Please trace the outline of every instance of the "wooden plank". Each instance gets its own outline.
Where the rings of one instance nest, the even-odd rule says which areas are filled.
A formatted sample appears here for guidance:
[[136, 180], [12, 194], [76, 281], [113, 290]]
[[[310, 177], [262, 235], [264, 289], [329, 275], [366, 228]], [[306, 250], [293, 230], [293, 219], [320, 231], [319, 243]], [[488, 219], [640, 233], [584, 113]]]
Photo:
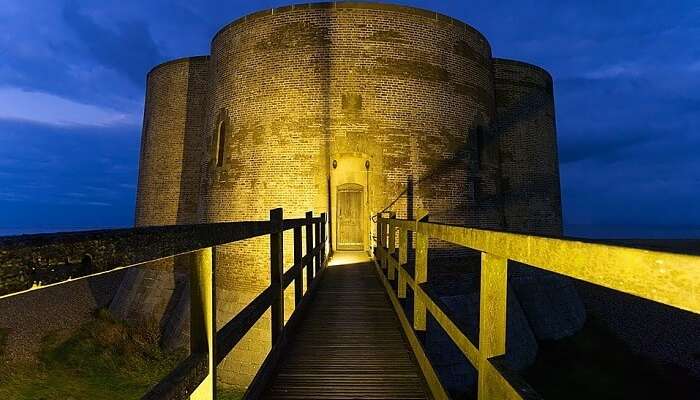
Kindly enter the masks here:
[[281, 358], [270, 385], [262, 397], [266, 399], [340, 399], [344, 398], [393, 399], [423, 399], [427, 397], [421, 374], [402, 335], [399, 322], [373, 269], [373, 264], [369, 262], [364, 264], [341, 265], [327, 268], [307, 312]]
[[[428, 236], [420, 233], [416, 233], [416, 242], [415, 277], [415, 286], [418, 286], [423, 283], [427, 282], [428, 274]], [[421, 331], [426, 331], [426, 306], [423, 298], [419, 296], [415, 296], [414, 303], [414, 312], [413, 316], [414, 320], [414, 329]]]
[[313, 260], [312, 256], [313, 252], [313, 225], [311, 221], [313, 216], [313, 212], [307, 212], [306, 215], [307, 223], [305, 226], [305, 233], [306, 253], [305, 257], [307, 258], [306, 270], [307, 290], [311, 285], [314, 275], [313, 266]]
[[[390, 220], [388, 224], [388, 257], [386, 258], [391, 258], [395, 256], [396, 248], [396, 226]], [[387, 265], [388, 269], [387, 277], [391, 281], [395, 280], [396, 270], [394, 265], [390, 259]]]
[[282, 284], [283, 272], [283, 233], [282, 229], [283, 215], [283, 208], [270, 210], [270, 220], [272, 224], [272, 232], [270, 235], [270, 267], [271, 311], [271, 342], [273, 346], [277, 343], [283, 333], [284, 325], [284, 288]]
[[321, 242], [322, 244], [321, 237], [321, 222], [319, 222], [314, 224], [314, 251], [315, 257], [314, 270], [314, 274], [317, 275], [321, 267]]
[[295, 227], [293, 232], [294, 242], [294, 264], [295, 272], [294, 270], [295, 294], [295, 308], [299, 305], [302, 299], [303, 295], [303, 276], [302, 253], [303, 253], [302, 246], [302, 232], [301, 227]]

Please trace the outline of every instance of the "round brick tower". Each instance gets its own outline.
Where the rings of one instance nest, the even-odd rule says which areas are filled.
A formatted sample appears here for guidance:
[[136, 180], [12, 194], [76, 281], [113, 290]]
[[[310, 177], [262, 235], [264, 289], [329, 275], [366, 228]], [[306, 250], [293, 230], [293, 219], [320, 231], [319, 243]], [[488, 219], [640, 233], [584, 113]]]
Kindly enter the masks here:
[[[198, 208], [200, 180], [201, 136], [206, 100], [208, 57], [194, 57], [170, 61], [155, 67], [148, 73], [136, 205], [135, 226], [190, 224], [198, 222]], [[188, 330], [187, 257], [183, 256], [154, 262], [142, 267], [128, 270], [110, 310], [119, 318], [155, 324], [163, 333], [163, 340], [166, 345], [185, 345]]]
[[[362, 3], [322, 3], [285, 7], [246, 16], [223, 28], [212, 40], [210, 87], [205, 135], [208, 149], [203, 168], [202, 222], [268, 219], [270, 208], [283, 207], [286, 217], [301, 217], [306, 210], [330, 213], [334, 249], [360, 250], [370, 248], [371, 215], [386, 209], [402, 216], [410, 216], [417, 207], [427, 209], [434, 221], [463, 225], [498, 227], [502, 218], [496, 195], [498, 163], [494, 161], [489, 128], [495, 115], [490, 48], [485, 38], [469, 25], [433, 12], [400, 6]], [[268, 239], [262, 239], [222, 247], [218, 249], [217, 291], [220, 325], [226, 322], [269, 284]], [[220, 366], [220, 380], [234, 386], [247, 386], [269, 348], [269, 320], [263, 319]], [[285, 237], [286, 264], [291, 264], [291, 237]]]
[[[148, 76], [136, 214], [136, 226], [199, 223], [269, 219], [269, 209], [283, 207], [285, 218], [300, 218], [308, 211], [328, 213], [332, 249], [339, 250], [369, 250], [374, 243], [373, 216], [386, 210], [413, 219], [417, 208], [428, 210], [432, 222], [551, 235], [561, 235], [561, 205], [551, 76], [541, 68], [519, 62], [491, 58], [490, 44], [477, 30], [457, 20], [428, 10], [385, 4], [340, 2], [297, 5], [261, 11], [241, 18], [221, 29], [211, 41], [211, 56], [170, 61], [153, 69]], [[156, 321], [167, 345], [186, 344], [189, 299], [185, 275], [188, 259], [181, 257], [129, 271], [111, 308], [124, 319]], [[543, 338], [557, 338], [576, 331], [584, 319], [583, 309], [570, 281], [523, 266], [513, 265], [510, 282], [523, 309], [517, 308], [522, 331]], [[265, 237], [216, 247], [217, 323], [219, 329], [269, 285], [269, 239]], [[219, 381], [242, 389], [250, 383], [270, 348], [270, 323], [268, 314], [245, 336], [219, 366]], [[475, 252], [431, 240], [430, 259], [448, 265], [443, 256], [452, 257], [463, 271], [465, 257]], [[285, 266], [292, 265], [292, 237], [289, 231], [284, 236]], [[453, 301], [454, 310], [467, 315], [474, 305]], [[293, 309], [292, 285], [286, 294], [287, 318]], [[520, 349], [533, 354], [534, 338]], [[437, 344], [434, 351], [445, 353], [444, 346]]]
[[[558, 156], [556, 135], [552, 78], [547, 71], [537, 66], [514, 60], [493, 59], [497, 113], [495, 131], [499, 143], [503, 197], [504, 228], [510, 231], [552, 236], [562, 236], [562, 215]], [[577, 332], [585, 321], [585, 311], [571, 279], [515, 263], [511, 263], [509, 280], [528, 319], [530, 327], [538, 339], [558, 339]]]
[[559, 169], [555, 123], [553, 87], [550, 74], [540, 67], [514, 60], [494, 59], [493, 64], [496, 94], [497, 116], [496, 130], [499, 142], [504, 214], [504, 228], [508, 230], [538, 234], [558, 236], [562, 234], [562, 217]]

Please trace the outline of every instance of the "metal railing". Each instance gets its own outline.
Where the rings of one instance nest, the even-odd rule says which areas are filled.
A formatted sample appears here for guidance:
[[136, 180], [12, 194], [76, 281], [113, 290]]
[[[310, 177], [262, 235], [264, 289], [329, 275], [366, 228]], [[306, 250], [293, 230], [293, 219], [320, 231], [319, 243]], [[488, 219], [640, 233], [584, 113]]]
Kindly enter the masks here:
[[[299, 315], [308, 304], [327, 263], [326, 244], [326, 213], [314, 218], [311, 212], [307, 212], [305, 218], [284, 219], [282, 208], [270, 210], [270, 220], [178, 226], [171, 226], [20, 236], [0, 238], [0, 299], [74, 280], [141, 265], [160, 259], [188, 254], [193, 254], [190, 270], [190, 355], [145, 395], [142, 399], [214, 399], [216, 367], [269, 308], [271, 312], [271, 332], [272, 348], [246, 394], [247, 398], [255, 398], [260, 394], [287, 340], [286, 331], [299, 322]], [[223, 245], [266, 235], [270, 235], [270, 285], [217, 332], [214, 275], [216, 268], [216, 246]], [[286, 230], [293, 230], [294, 265], [284, 272], [283, 235]], [[284, 291], [293, 281], [294, 287], [295, 309], [285, 326], [284, 319]], [[303, 284], [303, 271], [306, 267], [306, 293]], [[305, 244], [302, 243], [302, 229], [305, 229]]]
[[[507, 267], [510, 260], [696, 313], [700, 315], [700, 256], [687, 255], [563, 239], [542, 237], [429, 223], [426, 212], [419, 212], [416, 221], [379, 217], [377, 221], [377, 245], [375, 255], [380, 276], [398, 315], [409, 342], [434, 397], [442, 400], [448, 397], [415, 332], [426, 331], [426, 316], [428, 311], [478, 372], [478, 399], [540, 399], [539, 395], [503, 362], [506, 347]], [[428, 239], [436, 239], [480, 251], [481, 256], [479, 328], [478, 345], [473, 343], [448, 316], [428, 287]], [[398, 299], [405, 299], [407, 285], [414, 291], [413, 326], [409, 321]], [[414, 233], [415, 253], [415, 266], [413, 276], [407, 271], [408, 233]], [[397, 288], [395, 294], [391, 282], [395, 279]]]

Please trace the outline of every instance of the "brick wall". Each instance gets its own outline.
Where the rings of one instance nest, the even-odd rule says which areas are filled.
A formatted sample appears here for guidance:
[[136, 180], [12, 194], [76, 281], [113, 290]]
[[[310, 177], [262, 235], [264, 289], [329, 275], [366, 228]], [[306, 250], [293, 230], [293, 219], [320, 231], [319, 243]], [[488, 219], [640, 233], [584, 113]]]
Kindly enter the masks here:
[[[489, 45], [482, 35], [463, 23], [434, 13], [403, 7], [374, 4], [332, 3], [290, 7], [265, 11], [245, 17], [222, 29], [212, 41], [210, 88], [205, 138], [209, 150], [203, 162], [204, 189], [200, 219], [204, 222], [267, 219], [270, 208], [284, 206], [285, 216], [298, 217], [308, 210], [327, 213], [329, 194], [329, 165], [339, 154], [364, 154], [371, 163], [366, 182], [361, 183], [369, 188], [369, 212], [376, 213], [398, 200], [390, 209], [405, 217], [408, 200], [403, 193], [410, 176], [415, 182], [413, 207], [429, 209], [434, 220], [452, 224], [497, 226], [501, 218], [497, 198], [478, 195], [495, 190], [497, 165], [486, 158], [479, 164], [476, 132], [479, 126], [488, 134], [494, 111], [493, 89]], [[223, 247], [218, 252], [219, 325], [224, 323], [269, 284], [267, 258], [269, 246], [267, 238]], [[221, 367], [220, 380], [231, 385], [245, 386], [269, 347], [269, 333], [263, 325], [250, 333], [241, 346], [244, 355], [234, 351]], [[224, 160], [218, 163], [218, 132], [222, 120], [226, 128]], [[288, 256], [292, 253], [289, 239], [284, 247]], [[250, 362], [241, 366], [241, 358]]]

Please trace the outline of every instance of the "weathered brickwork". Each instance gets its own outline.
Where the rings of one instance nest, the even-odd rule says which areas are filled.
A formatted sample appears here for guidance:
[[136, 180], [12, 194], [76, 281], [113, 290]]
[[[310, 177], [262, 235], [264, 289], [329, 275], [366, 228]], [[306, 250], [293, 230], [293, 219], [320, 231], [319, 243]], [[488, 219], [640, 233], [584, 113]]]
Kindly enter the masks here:
[[[198, 222], [201, 155], [202, 149], [201, 141], [207, 93], [208, 56], [175, 60], [155, 67], [148, 75], [140, 160], [135, 222], [136, 226], [149, 226], [183, 224], [190, 224]], [[169, 345], [186, 345], [187, 329], [183, 331], [180, 326], [187, 327], [188, 321], [187, 271], [188, 257], [183, 256], [150, 263], [146, 267], [129, 269], [111, 307], [113, 314], [126, 319], [157, 324], [163, 329], [163, 342]]]
[[496, 131], [499, 143], [505, 223], [504, 228], [508, 230], [558, 236], [562, 234], [562, 218], [559, 171], [555, 122], [553, 89], [551, 76], [544, 70], [532, 65], [512, 60], [494, 59], [493, 64], [495, 82], [497, 115]]
[[194, 57], [172, 61], [154, 68], [149, 74], [147, 80], [147, 88], [139, 172], [138, 193], [136, 205], [136, 226], [145, 226], [196, 223], [199, 193], [201, 137], [206, 101], [208, 57]]
[[[492, 60], [490, 46], [484, 36], [463, 22], [426, 10], [383, 4], [340, 2], [289, 6], [250, 14], [222, 28], [211, 41], [211, 58], [195, 58], [164, 64], [149, 73], [137, 206], [137, 225], [268, 219], [270, 209], [283, 206], [285, 217], [302, 217], [306, 211], [328, 212], [335, 246], [336, 194], [341, 186], [362, 191], [362, 248], [372, 245], [371, 216], [382, 211], [395, 211], [399, 217], [412, 217], [418, 208], [429, 210], [431, 221], [476, 227], [520, 229], [555, 234], [562, 232], [551, 81], [545, 71]], [[218, 323], [220, 327], [269, 285], [268, 238], [259, 238], [216, 248]], [[125, 279], [122, 304], [143, 297], [124, 309], [124, 314], [166, 312], [177, 315], [160, 324], [168, 331], [183, 331], [186, 320], [178, 310], [187, 305], [186, 296], [177, 296], [177, 280], [150, 269]], [[246, 387], [270, 348], [269, 317], [262, 318], [219, 367], [219, 379], [227, 385]], [[460, 254], [443, 243], [431, 242], [432, 256]], [[292, 264], [292, 234], [284, 237], [285, 265]], [[520, 121], [514, 111], [523, 109], [534, 113]], [[287, 293], [287, 316], [291, 311], [292, 297]], [[533, 94], [545, 107], [530, 100]]]

